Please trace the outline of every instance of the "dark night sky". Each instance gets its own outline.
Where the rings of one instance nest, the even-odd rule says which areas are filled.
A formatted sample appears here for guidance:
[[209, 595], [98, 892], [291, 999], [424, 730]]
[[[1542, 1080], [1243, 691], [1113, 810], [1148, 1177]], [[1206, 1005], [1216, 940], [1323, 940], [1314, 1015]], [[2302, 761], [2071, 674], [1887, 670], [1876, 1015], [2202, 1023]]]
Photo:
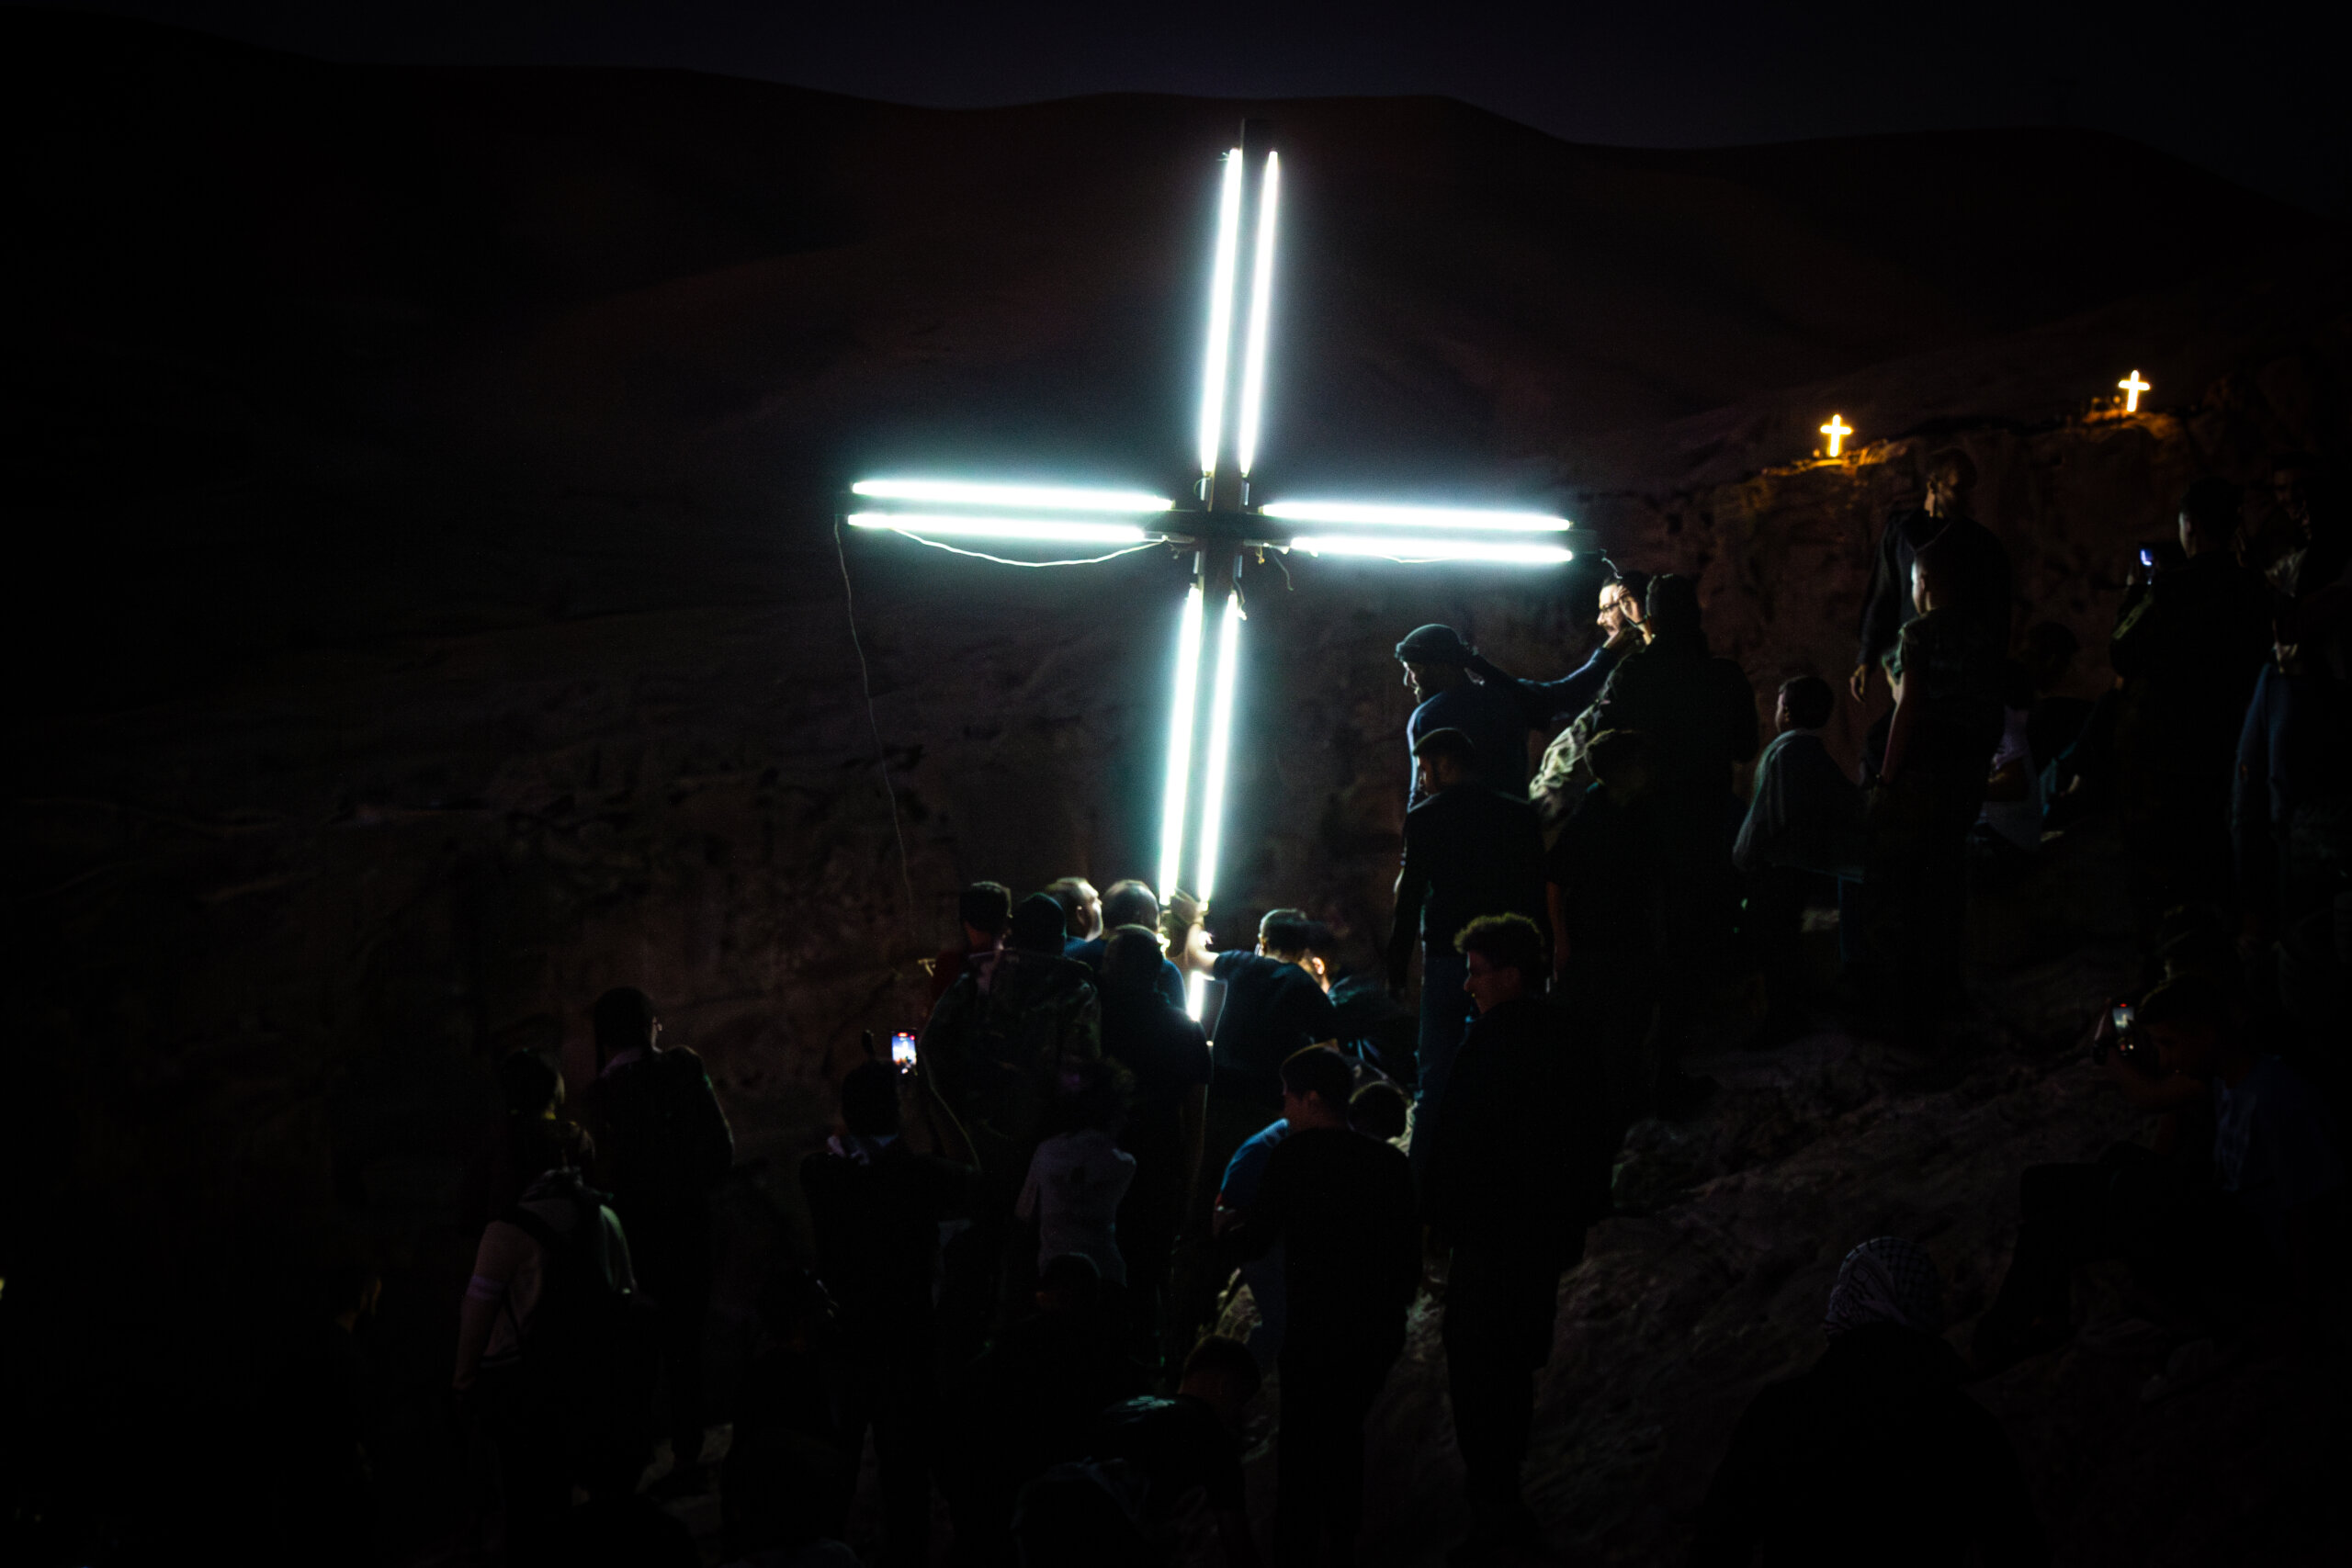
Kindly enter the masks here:
[[1237, 96], [1422, 94], [1451, 95], [1573, 141], [1688, 147], [1906, 130], [2071, 123], [2132, 136], [2307, 208], [2346, 216], [2352, 206], [2352, 134], [2347, 133], [2341, 46], [2326, 44], [2325, 6], [2260, 1], [2187, 8], [1982, 0], [1971, 6], [1814, 4], [1498, 4], [1484, 0], [1363, 5], [954, 4], [940, 0], [759, 4], [747, 0], [175, 0], [143, 5], [117, 2], [85, 8], [140, 15], [331, 59], [393, 62], [671, 65], [738, 74], [908, 103], [975, 107], [1123, 89]]

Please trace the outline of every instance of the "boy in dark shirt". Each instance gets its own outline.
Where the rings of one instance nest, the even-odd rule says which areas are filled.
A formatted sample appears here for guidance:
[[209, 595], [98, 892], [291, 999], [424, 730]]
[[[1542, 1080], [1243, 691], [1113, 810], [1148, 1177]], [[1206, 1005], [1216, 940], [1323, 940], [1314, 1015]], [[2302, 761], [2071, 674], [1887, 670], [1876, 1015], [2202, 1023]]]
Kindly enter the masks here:
[[842, 1415], [847, 1444], [861, 1448], [869, 1424], [874, 1429], [884, 1494], [889, 1563], [919, 1563], [928, 1560], [930, 1469], [926, 1450], [936, 1406], [933, 1343], [933, 1286], [941, 1223], [966, 1212], [978, 1177], [969, 1167], [910, 1150], [899, 1137], [899, 1074], [888, 1064], [868, 1060], [846, 1076], [840, 1093], [842, 1131], [800, 1166], [823, 1283], [841, 1310], [840, 1346], [846, 1376]]
[[1471, 919], [1487, 914], [1519, 913], [1541, 923], [1544, 917], [1542, 867], [1544, 850], [1535, 808], [1522, 799], [1487, 787], [1477, 773], [1472, 739], [1457, 729], [1439, 729], [1422, 735], [1414, 749], [1425, 797], [1404, 818], [1404, 852], [1386, 958], [1390, 992], [1402, 995], [1417, 939], [1423, 957], [1416, 1096], [1425, 1121], [1438, 1114], [1453, 1057], [1467, 1026], [1469, 1006], [1462, 987], [1464, 958], [1453, 949], [1453, 935]]
[[1409, 1165], [1393, 1146], [1353, 1132], [1346, 1120], [1353, 1072], [1336, 1050], [1310, 1047], [1283, 1065], [1283, 1112], [1293, 1130], [1269, 1160], [1255, 1201], [1232, 1235], [1244, 1255], [1261, 1254], [1279, 1240], [1284, 1245], [1288, 1326], [1280, 1362], [1284, 1410], [1278, 1442], [1280, 1482], [1275, 1525], [1277, 1556], [1286, 1562], [1351, 1561], [1363, 1511], [1363, 1422], [1404, 1343], [1406, 1314], [1419, 1286], [1420, 1246]]
[[1195, 1497], [1201, 1498], [1213, 1520], [1228, 1568], [1253, 1568], [1259, 1558], [1250, 1527], [1241, 1457], [1241, 1419], [1261, 1385], [1261, 1374], [1250, 1350], [1237, 1339], [1212, 1335], [1192, 1351], [1174, 1398], [1144, 1396], [1111, 1405], [1098, 1421], [1092, 1449], [1094, 1458], [1122, 1460], [1147, 1484], [1141, 1510], [1147, 1527], [1163, 1534], [1172, 1534]]
[[662, 1025], [650, 997], [633, 987], [606, 991], [594, 1006], [594, 1029], [600, 1074], [585, 1098], [601, 1176], [625, 1228], [639, 1281], [658, 1308], [662, 1355], [669, 1383], [669, 1422], [676, 1466], [671, 1486], [692, 1487], [701, 1481], [703, 1348], [716, 1260], [709, 1195], [733, 1167], [732, 1131], [699, 1058], [691, 1049], [661, 1045]]

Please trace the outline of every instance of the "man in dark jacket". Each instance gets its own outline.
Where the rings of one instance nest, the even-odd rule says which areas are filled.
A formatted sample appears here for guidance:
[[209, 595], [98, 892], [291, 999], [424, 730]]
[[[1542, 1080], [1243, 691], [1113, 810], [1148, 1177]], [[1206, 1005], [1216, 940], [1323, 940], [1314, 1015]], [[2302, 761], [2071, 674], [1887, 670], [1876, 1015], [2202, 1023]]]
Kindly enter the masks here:
[[1419, 1239], [1409, 1167], [1394, 1147], [1351, 1130], [1347, 1120], [1352, 1069], [1336, 1050], [1311, 1046], [1283, 1064], [1283, 1111], [1292, 1132], [1270, 1156], [1254, 1201], [1231, 1234], [1238, 1251], [1254, 1257], [1283, 1242], [1288, 1324], [1279, 1363], [1283, 1409], [1278, 1444], [1280, 1483], [1274, 1529], [1278, 1562], [1351, 1562], [1363, 1512], [1363, 1421], [1404, 1345], [1406, 1315], [1419, 1285]]
[[1533, 1407], [1534, 1380], [1550, 1356], [1560, 1273], [1581, 1259], [1586, 1225], [1606, 1213], [1615, 1139], [1604, 1065], [1569, 1038], [1568, 1019], [1541, 996], [1545, 957], [1543, 937], [1531, 921], [1509, 914], [1473, 919], [1457, 939], [1468, 964], [1466, 985], [1480, 1011], [1462, 1048], [1430, 1153], [1423, 1189], [1425, 1213], [1438, 1239], [1451, 1248], [1442, 1334], [1456, 1432], [1464, 1464], [1472, 1537], [1453, 1562], [1491, 1562], [1514, 1546], [1534, 1545], [1538, 1531], [1519, 1482]]
[[2179, 507], [2180, 542], [2187, 559], [2127, 590], [2109, 646], [2110, 663], [2123, 681], [2115, 730], [2120, 807], [2143, 930], [2153, 931], [2166, 910], [2183, 903], [2226, 901], [2230, 892], [2228, 817], [2235, 745], [2253, 689], [2271, 644], [2268, 592], [2259, 575], [2238, 563], [2232, 551], [2240, 509], [2240, 491], [2227, 481], [2206, 478], [2190, 486]]
[[638, 1280], [658, 1309], [662, 1358], [670, 1386], [670, 1426], [678, 1485], [691, 1485], [700, 1479], [703, 1348], [715, 1261], [709, 1192], [731, 1170], [734, 1148], [731, 1129], [697, 1055], [690, 1049], [661, 1045], [662, 1024], [645, 991], [620, 987], [600, 996], [593, 1013], [600, 1076], [585, 1099], [601, 1177], [628, 1237]]
[[841, 1410], [843, 1442], [855, 1452], [872, 1427], [881, 1474], [889, 1564], [920, 1564], [928, 1561], [931, 1480], [928, 1450], [935, 1416], [933, 1286], [941, 1224], [967, 1213], [976, 1175], [969, 1167], [910, 1150], [901, 1139], [898, 1072], [888, 1064], [868, 1060], [852, 1070], [840, 1089], [842, 1129], [799, 1168], [815, 1237], [820, 1277], [839, 1311], [839, 1341], [846, 1384]]
[[1826, 1565], [1984, 1563], [1989, 1568], [2039, 1568], [2050, 1556], [2013, 1449], [1995, 1418], [1965, 1393], [1966, 1365], [1938, 1336], [1943, 1325], [1940, 1278], [1927, 1253], [1903, 1237], [1880, 1237], [1854, 1249], [1842, 1264], [1826, 1318], [1828, 1349], [1810, 1371], [1762, 1390], [1743, 1415], [1706, 1496], [1688, 1568], [1747, 1568], [1750, 1563]]
[[1175, 1242], [1188, 1209], [1201, 1163], [1206, 1098], [1212, 1062], [1203, 1027], [1159, 991], [1156, 981], [1166, 964], [1156, 932], [1143, 925], [1123, 925], [1112, 931], [1101, 964], [1103, 1054], [1133, 1075], [1134, 1100], [1118, 1141], [1136, 1161], [1136, 1176], [1117, 1212], [1117, 1241], [1127, 1269], [1126, 1295], [1141, 1344], [1149, 1348], [1147, 1359], [1156, 1360]]
[[1466, 1026], [1469, 1006], [1462, 987], [1464, 960], [1454, 951], [1453, 936], [1481, 914], [1518, 913], [1540, 923], [1544, 919], [1544, 850], [1534, 810], [1527, 802], [1486, 786], [1476, 773], [1471, 739], [1455, 729], [1439, 729], [1421, 736], [1415, 751], [1425, 798], [1406, 815], [1404, 856], [1386, 957], [1391, 993], [1402, 993], [1417, 940], [1423, 958], [1417, 1100], [1425, 1116], [1440, 1115], [1448, 1073]]
[[1656, 876], [1664, 901], [1656, 973], [1660, 1003], [1657, 1099], [1668, 1109], [1686, 1107], [1705, 1086], [1682, 1081], [1675, 1066], [1693, 1013], [1693, 1002], [1728, 938], [1734, 900], [1730, 857], [1733, 767], [1756, 753], [1758, 728], [1752, 692], [1737, 663], [1710, 654], [1694, 581], [1679, 574], [1660, 574], [1649, 585], [1649, 645], [1625, 660], [1577, 728], [1592, 737], [1610, 728], [1637, 731], [1648, 737], [1650, 778], [1645, 804], [1657, 852]]
[[1987, 641], [1997, 651], [2007, 650], [2013, 590], [2010, 558], [1997, 537], [1965, 513], [1976, 476], [1973, 460], [1956, 447], [1931, 453], [1926, 463], [1926, 495], [1920, 507], [1898, 511], [1890, 517], [1875, 552], [1872, 578], [1861, 608], [1858, 660], [1848, 683], [1856, 703], [1865, 701], [1870, 675], [1894, 648], [1902, 629], [1917, 614], [1911, 594], [1914, 558], [1920, 550], [1934, 546], [1945, 551], [1953, 573], [1952, 600], [1982, 623]]

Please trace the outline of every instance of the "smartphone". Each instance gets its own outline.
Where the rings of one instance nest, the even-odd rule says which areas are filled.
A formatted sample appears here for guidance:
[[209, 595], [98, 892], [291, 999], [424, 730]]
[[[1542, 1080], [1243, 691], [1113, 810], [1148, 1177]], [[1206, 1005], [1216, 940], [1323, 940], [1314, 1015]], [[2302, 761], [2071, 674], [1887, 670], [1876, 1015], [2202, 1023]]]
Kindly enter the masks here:
[[893, 1034], [891, 1043], [891, 1058], [894, 1066], [903, 1071], [913, 1067], [917, 1059], [916, 1036], [913, 1032], [900, 1032]]
[[2155, 564], [2153, 549], [2143, 547], [2139, 553], [2139, 559], [2141, 567], [2144, 570], [2153, 570]]
[[2133, 1026], [2133, 1007], [2128, 1004], [2113, 1006], [2110, 1015], [2110, 1021], [2117, 1033], [2128, 1032]]

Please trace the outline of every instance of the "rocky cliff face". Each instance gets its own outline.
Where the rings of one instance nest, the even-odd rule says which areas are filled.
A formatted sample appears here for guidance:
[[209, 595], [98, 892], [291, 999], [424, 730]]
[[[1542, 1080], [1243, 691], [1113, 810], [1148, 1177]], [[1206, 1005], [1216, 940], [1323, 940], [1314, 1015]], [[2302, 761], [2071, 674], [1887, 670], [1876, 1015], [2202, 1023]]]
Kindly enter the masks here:
[[[1165, 673], [1182, 564], [1147, 553], [1084, 570], [1018, 570], [831, 532], [831, 496], [850, 478], [894, 464], [1180, 483], [1204, 172], [1242, 106], [1119, 98], [962, 115], [912, 111], [678, 73], [357, 72], [141, 29], [33, 16], [9, 19], [15, 227], [7, 447], [21, 562], [7, 855], [26, 997], [12, 1166], [13, 1303], [141, 1292], [98, 1238], [136, 1234], [228, 1301], [240, 1258], [354, 1212], [415, 1250], [419, 1324], [473, 1203], [490, 1061], [519, 1044], [558, 1049], [584, 1076], [586, 1004], [608, 984], [642, 983], [719, 1081], [749, 1158], [786, 1159], [806, 1142], [862, 1029], [911, 1028], [958, 883], [1131, 875], [1150, 861]], [[1569, 147], [1445, 103], [1274, 105], [1298, 171], [1274, 448], [1289, 488], [1554, 500], [1622, 560], [1700, 573], [1714, 639], [1757, 682], [1843, 670], [1871, 536], [1934, 445], [1963, 445], [1985, 474], [1979, 511], [2018, 555], [2021, 621], [2060, 618], [2097, 649], [2124, 557], [2198, 473], [2249, 478], [2282, 445], [2343, 454], [2351, 370], [2339, 235], [2121, 142], [2024, 132], [1684, 155]], [[1303, 562], [1253, 574], [1222, 933], [1279, 901], [1326, 912], [1367, 947], [1384, 919], [1405, 781], [1395, 637], [1445, 619], [1510, 667], [1550, 674], [1581, 656], [1594, 580]], [[1634, 1303], [1738, 1278], [1794, 1303], [1868, 1226], [1825, 1184], [1809, 1240], [1776, 1232], [1711, 1262], [1657, 1217], [1611, 1234], [1573, 1300], [1657, 1334], [1700, 1319]], [[2040, 1066], [1935, 1112], [1986, 1191], [2018, 1148], [1979, 1139], [2015, 1093], [2071, 1147], [2105, 1127]], [[1910, 1114], [1877, 1089], [1804, 1088], [1785, 1115], [1821, 1129], [1773, 1160], [1898, 1159]], [[1710, 1410], [1794, 1352], [1755, 1355], [1730, 1319], [1705, 1332]], [[1577, 1393], [1550, 1440], [1665, 1455], [1653, 1438]], [[2158, 382], [2152, 412], [2126, 420], [2089, 403], [2134, 364]], [[1726, 1175], [1687, 1224], [1736, 1231], [1755, 1190]], [[1833, 406], [1864, 433], [1847, 461], [1804, 458]], [[1560, 1516], [1657, 1536], [1563, 1492]]]

